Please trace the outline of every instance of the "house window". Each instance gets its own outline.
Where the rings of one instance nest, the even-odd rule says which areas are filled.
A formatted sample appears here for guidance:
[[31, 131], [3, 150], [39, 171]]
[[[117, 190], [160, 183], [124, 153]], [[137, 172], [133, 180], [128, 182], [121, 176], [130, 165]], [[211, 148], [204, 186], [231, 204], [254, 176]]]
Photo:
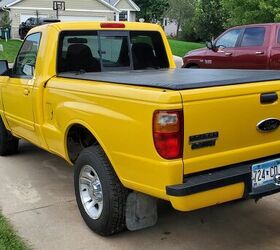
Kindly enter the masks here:
[[123, 11], [119, 13], [119, 21], [128, 21], [128, 11]]

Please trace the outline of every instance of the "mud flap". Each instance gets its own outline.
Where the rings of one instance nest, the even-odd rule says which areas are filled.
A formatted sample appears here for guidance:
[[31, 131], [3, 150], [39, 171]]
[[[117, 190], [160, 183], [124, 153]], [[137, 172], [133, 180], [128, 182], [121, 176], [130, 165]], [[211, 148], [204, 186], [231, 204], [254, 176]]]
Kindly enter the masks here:
[[133, 192], [128, 195], [126, 206], [126, 225], [128, 229], [128, 230], [133, 231], [139, 230], [150, 227], [154, 226], [157, 222], [158, 217], [157, 214], [157, 199], [153, 197], [141, 193], [135, 192]]

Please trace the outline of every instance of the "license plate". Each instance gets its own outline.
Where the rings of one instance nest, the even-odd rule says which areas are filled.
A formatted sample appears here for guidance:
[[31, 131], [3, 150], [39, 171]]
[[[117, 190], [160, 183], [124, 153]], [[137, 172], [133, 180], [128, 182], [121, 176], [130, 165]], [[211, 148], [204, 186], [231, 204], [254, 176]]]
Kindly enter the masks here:
[[253, 189], [265, 186], [271, 184], [276, 184], [275, 181], [276, 176], [279, 175], [280, 175], [280, 159], [277, 159], [273, 160], [256, 164], [252, 166], [252, 185]]

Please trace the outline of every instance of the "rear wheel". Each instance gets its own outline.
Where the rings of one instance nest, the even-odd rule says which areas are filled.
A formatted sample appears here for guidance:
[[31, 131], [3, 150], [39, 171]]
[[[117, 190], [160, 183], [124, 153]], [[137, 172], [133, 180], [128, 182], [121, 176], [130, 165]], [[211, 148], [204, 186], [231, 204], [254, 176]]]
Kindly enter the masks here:
[[128, 191], [121, 183], [115, 173], [109, 161], [101, 147], [98, 145], [94, 145], [83, 150], [79, 156], [75, 164], [75, 171], [74, 175], [75, 191], [77, 202], [81, 215], [88, 226], [96, 233], [103, 236], [107, 236], [115, 234], [125, 229], [125, 208]]
[[4, 156], [14, 154], [18, 152], [19, 139], [15, 137], [6, 129], [4, 124], [1, 118], [0, 119], [0, 156]]

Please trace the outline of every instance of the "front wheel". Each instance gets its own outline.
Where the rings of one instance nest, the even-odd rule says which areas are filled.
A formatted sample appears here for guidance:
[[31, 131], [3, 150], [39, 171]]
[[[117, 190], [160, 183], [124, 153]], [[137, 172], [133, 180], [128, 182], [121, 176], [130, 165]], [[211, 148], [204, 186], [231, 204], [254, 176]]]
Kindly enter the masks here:
[[197, 65], [192, 65], [186, 68], [189, 68], [194, 69], [198, 69], [200, 67]]
[[74, 179], [76, 199], [81, 214], [88, 227], [92, 229], [96, 233], [103, 236], [107, 236], [115, 234], [125, 229], [125, 208], [128, 191], [121, 183], [115, 173], [109, 161], [101, 147], [98, 145], [94, 145], [83, 150], [79, 156], [75, 164], [75, 168]]

